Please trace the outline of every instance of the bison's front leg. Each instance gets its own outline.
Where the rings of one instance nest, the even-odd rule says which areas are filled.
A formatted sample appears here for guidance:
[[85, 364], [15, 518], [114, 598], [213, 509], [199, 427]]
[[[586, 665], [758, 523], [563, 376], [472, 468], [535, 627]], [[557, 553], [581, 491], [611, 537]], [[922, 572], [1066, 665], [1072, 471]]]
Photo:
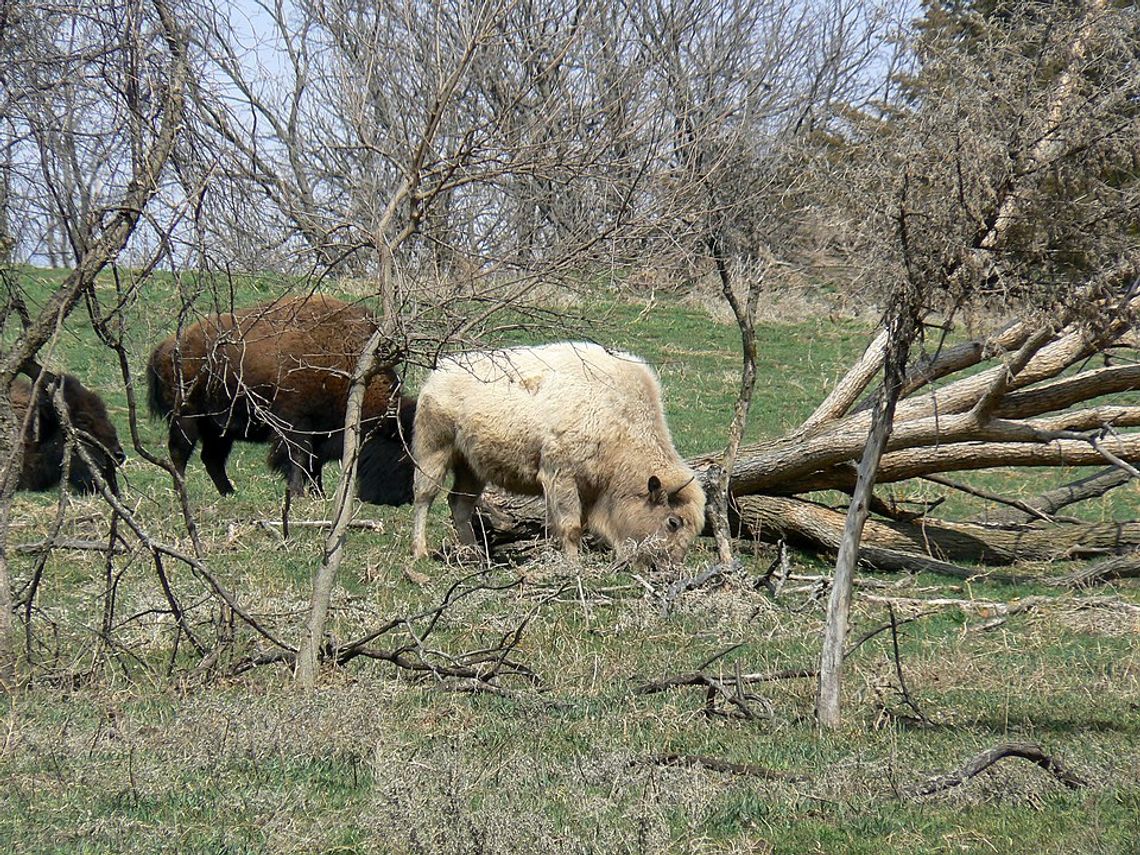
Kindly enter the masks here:
[[413, 484], [414, 505], [413, 524], [413, 558], [420, 559], [428, 556], [426, 530], [428, 515], [431, 505], [441, 489], [449, 467], [451, 451], [450, 445], [435, 444], [430, 446], [425, 440], [426, 431], [417, 434], [415, 449], [415, 470]]
[[555, 534], [560, 537], [563, 551], [567, 558], [574, 560], [578, 559], [583, 531], [581, 499], [578, 490], [576, 481], [572, 475], [557, 469], [549, 470], [545, 468], [539, 470], [538, 478], [543, 489], [547, 518]]
[[422, 559], [428, 556], [426, 533], [427, 519], [431, 504], [438, 493], [438, 486], [434, 485], [429, 489], [423, 485], [421, 481], [426, 483], [427, 479], [421, 477], [421, 473], [417, 470], [414, 483], [414, 500], [412, 550], [414, 559]]

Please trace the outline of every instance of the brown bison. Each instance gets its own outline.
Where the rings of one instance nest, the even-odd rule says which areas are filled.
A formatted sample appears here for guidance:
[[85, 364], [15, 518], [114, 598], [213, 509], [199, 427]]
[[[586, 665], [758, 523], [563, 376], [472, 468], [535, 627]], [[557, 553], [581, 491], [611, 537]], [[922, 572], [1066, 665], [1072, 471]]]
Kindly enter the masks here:
[[[169, 421], [169, 449], [173, 463], [181, 474], [196, 444], [201, 443], [201, 460], [221, 495], [234, 492], [224, 467], [235, 440], [272, 443], [267, 464], [286, 478], [290, 494], [299, 495], [308, 487], [320, 492], [323, 463], [340, 458], [351, 374], [377, 324], [363, 308], [323, 296], [284, 299], [234, 312], [210, 316], [160, 343], [153, 351], [148, 368], [150, 412]], [[398, 395], [400, 380], [390, 366], [378, 372], [367, 385], [363, 405], [363, 441], [358, 472], [359, 498], [379, 505], [411, 502], [412, 464], [405, 450], [405, 437], [410, 438], [415, 402]]]
[[[38, 388], [23, 380], [17, 380], [10, 389], [13, 411], [23, 427], [23, 461], [17, 488], [38, 491], [49, 490], [60, 482], [64, 468], [64, 454], [67, 443], [64, 426], [52, 400], [60, 386], [68, 419], [80, 444], [112, 492], [118, 494], [116, 466], [126, 459], [114, 426], [99, 395], [85, 387], [72, 375], [58, 376], [37, 367], [30, 373], [39, 378]], [[98, 491], [98, 484], [90, 466], [76, 449], [68, 461], [68, 482], [77, 492], [92, 493]]]
[[427, 555], [426, 524], [429, 509], [449, 470], [455, 475], [448, 501], [461, 543], [476, 544], [471, 515], [486, 483], [493, 483], [512, 492], [545, 496], [548, 520], [568, 557], [577, 556], [584, 527], [589, 529], [616, 548], [619, 554], [680, 560], [705, 523], [705, 497], [691, 470], [676, 453], [664, 418], [657, 376], [642, 359], [626, 353], [610, 352], [595, 344], [561, 343], [460, 355], [446, 360], [429, 377], [421, 389], [414, 426], [413, 455], [415, 459], [413, 555]]

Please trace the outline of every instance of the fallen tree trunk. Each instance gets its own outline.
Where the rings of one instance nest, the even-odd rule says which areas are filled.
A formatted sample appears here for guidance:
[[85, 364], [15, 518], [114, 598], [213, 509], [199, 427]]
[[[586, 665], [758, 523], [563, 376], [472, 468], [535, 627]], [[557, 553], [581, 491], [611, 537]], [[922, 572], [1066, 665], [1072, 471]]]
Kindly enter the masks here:
[[997, 745], [978, 753], [957, 771], [939, 776], [911, 787], [908, 793], [913, 797], [926, 796], [959, 786], [982, 772], [1003, 758], [1016, 757], [1030, 761], [1049, 773], [1068, 789], [1075, 789], [1087, 786], [1087, 780], [1075, 773], [1054, 756], [1047, 754], [1039, 744], [1034, 742], [1012, 742]]
[[987, 514], [987, 524], [1023, 524], [1040, 515], [1050, 516], [1071, 505], [1102, 496], [1110, 491], [1131, 481], [1133, 476], [1130, 472], [1116, 467], [1109, 467], [1093, 474], [1045, 492], [1032, 499], [1020, 503], [1037, 513], [1020, 512], [1014, 509]]
[[[1015, 529], [922, 519], [906, 522], [871, 519], [864, 529], [860, 562], [883, 571], [930, 572], [967, 579], [986, 574], [998, 581], [1025, 582], [1037, 577], [982, 573], [976, 568], [958, 566], [955, 561], [1005, 567], [1017, 561], [1049, 561], [1092, 558], [1119, 553], [1125, 559], [1100, 573], [1091, 573], [1088, 581], [1130, 577], [1140, 539], [1140, 522], [1110, 523], [1072, 523]], [[845, 515], [824, 505], [793, 497], [749, 496], [738, 498], [732, 528], [739, 536], [772, 542], [783, 540], [802, 548], [832, 555], [837, 550], [842, 534]], [[480, 501], [479, 514], [486, 542], [493, 547], [546, 536], [543, 503], [538, 499], [488, 490]], [[1080, 575], [1073, 574], [1074, 584]]]
[[[989, 527], [975, 524], [918, 519], [909, 523], [869, 519], [864, 531], [863, 546], [925, 555], [948, 561], [965, 561], [1004, 566], [1017, 560], [1052, 560], [1095, 557], [1109, 553], [1129, 551], [1140, 545], [1140, 522], [1114, 523], [1076, 523], [1014, 529]], [[844, 521], [843, 514], [819, 504], [793, 497], [746, 496], [738, 499], [739, 512], [744, 534], [773, 541], [783, 539], [802, 545], [833, 550], [838, 548]]]
[[[939, 486], [1010, 506], [984, 516], [985, 523], [936, 520], [926, 513], [888, 517], [889, 503], [876, 501], [862, 538], [861, 562], [882, 569], [945, 572], [964, 577], [977, 573], [955, 562], [1007, 565], [1020, 560], [1049, 561], [1092, 558], [1134, 552], [1140, 544], [1140, 521], [1090, 522], [1052, 517], [1059, 510], [1131, 484], [1140, 473], [1140, 400], [1140, 363], [1132, 318], [1140, 314], [1140, 265], [1134, 262], [1109, 273], [1100, 285], [1103, 294], [1115, 287], [1117, 296], [1101, 300], [1101, 328], [1060, 318], [1055, 325], [1024, 321], [1006, 325], [993, 334], [917, 360], [908, 370], [876, 482], [893, 483], [919, 477], [992, 468], [1098, 466], [1098, 473], [1048, 490], [1029, 500], [1007, 497], [944, 478], [932, 477]], [[832, 488], [850, 493], [872, 414], [859, 402], [875, 394], [867, 390], [882, 362], [878, 338], [814, 413], [786, 437], [741, 447], [730, 476], [735, 528], [744, 536], [787, 541], [834, 556], [841, 540], [844, 512], [806, 498], [804, 494]], [[494, 492], [486, 493], [481, 512], [489, 545], [545, 536], [541, 502]], [[705, 454], [689, 461], [708, 481], [719, 457]]]

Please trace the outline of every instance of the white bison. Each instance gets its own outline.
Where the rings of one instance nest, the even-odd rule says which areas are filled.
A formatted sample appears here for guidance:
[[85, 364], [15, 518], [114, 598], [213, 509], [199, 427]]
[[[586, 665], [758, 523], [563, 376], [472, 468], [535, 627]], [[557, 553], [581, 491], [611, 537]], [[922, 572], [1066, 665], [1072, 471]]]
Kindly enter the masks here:
[[484, 486], [490, 482], [510, 492], [545, 496], [547, 518], [568, 557], [576, 557], [585, 527], [626, 555], [638, 550], [679, 561], [705, 524], [705, 496], [693, 473], [674, 449], [661, 404], [659, 383], [654, 371], [639, 357], [584, 343], [557, 343], [457, 355], [444, 360], [422, 386], [414, 423], [413, 456], [415, 460], [413, 556], [427, 556], [426, 527], [428, 512], [450, 469], [455, 477], [448, 499], [460, 542], [474, 546], [473, 511]]

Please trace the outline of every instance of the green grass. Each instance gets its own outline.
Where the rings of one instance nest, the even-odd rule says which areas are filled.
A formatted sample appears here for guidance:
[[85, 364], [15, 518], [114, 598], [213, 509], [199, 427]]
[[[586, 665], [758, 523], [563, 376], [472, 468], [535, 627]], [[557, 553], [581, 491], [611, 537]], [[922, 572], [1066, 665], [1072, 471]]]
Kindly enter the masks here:
[[[529, 623], [514, 657], [540, 675], [541, 686], [507, 680], [514, 697], [460, 694], [371, 659], [325, 670], [317, 693], [297, 694], [281, 664], [232, 675], [231, 665], [269, 645], [220, 608], [200, 579], [174, 561], [164, 567], [194, 631], [206, 641], [228, 639], [211, 673], [195, 673], [200, 658], [175, 634], [148, 555], [138, 549], [116, 559], [115, 648], [98, 642], [104, 594], [103, 560], [93, 552], [55, 551], [47, 561], [32, 620], [32, 684], [0, 698], [0, 849], [16, 852], [596, 852], [1137, 853], [1140, 830], [1140, 628], [1134, 611], [1081, 607], [1077, 597], [1101, 593], [1136, 605], [1140, 593], [1128, 584], [1069, 595], [1036, 586], [959, 585], [937, 577], [880, 577], [899, 595], [1008, 600], [1033, 593], [1060, 596], [1056, 604], [985, 629], [986, 618], [948, 607], [900, 627], [899, 644], [908, 691], [932, 724], [913, 724], [900, 694], [889, 632], [868, 642], [848, 660], [843, 730], [821, 735], [812, 724], [813, 680], [787, 680], [757, 685], [754, 721], [705, 715], [703, 690], [692, 688], [642, 695], [632, 690], [650, 679], [686, 672], [733, 645], [741, 646], [717, 661], [723, 676], [812, 665], [817, 655], [822, 601], [791, 591], [775, 601], [752, 585], [774, 558], [770, 547], [744, 554], [745, 571], [721, 587], [685, 594], [666, 617], [640, 580], [662, 590], [674, 577], [610, 566], [607, 555], [590, 555], [579, 571], [550, 556], [523, 567], [526, 584], [471, 596], [452, 607], [427, 645], [451, 656], [486, 646], [526, 619]], [[530, 330], [515, 340], [587, 337], [640, 353], [659, 367], [673, 436], [684, 455], [718, 449], [739, 380], [738, 332], [700, 308], [677, 302], [638, 303], [610, 295], [576, 305], [567, 328]], [[264, 447], [238, 447], [229, 466], [238, 495], [220, 499], [195, 457], [187, 476], [209, 570], [268, 628], [291, 643], [299, 636], [324, 537], [321, 530], [295, 529], [287, 543], [258, 523], [280, 517], [281, 483], [264, 471]], [[433, 577], [423, 588], [407, 582], [410, 509], [362, 507], [360, 516], [383, 523], [384, 532], [352, 531], [329, 629], [341, 641], [432, 605], [467, 569], [428, 561], [416, 567]], [[868, 338], [855, 321], [762, 322], [757, 334], [762, 365], [748, 437], [776, 438], [808, 414]], [[1090, 781], [1072, 792], [1029, 763], [1008, 759], [961, 787], [919, 800], [905, 795], [907, 787], [959, 766], [980, 749], [1010, 739], [1034, 739]], [[76, 315], [52, 359], [104, 394], [125, 439], [128, 410], [117, 366]], [[167, 476], [132, 453], [124, 495], [148, 533], [190, 549]], [[180, 283], [154, 276], [132, 310], [128, 346], [132, 372], [139, 376], [151, 346], [176, 325]], [[701, 755], [793, 773], [805, 780], [791, 783], [644, 762], [661, 752]], [[14, 506], [11, 543], [42, 539], [55, 512], [55, 496], [19, 495]], [[99, 501], [77, 497], [67, 511], [67, 537], [105, 539], [109, 520]], [[856, 596], [852, 633], [883, 625], [886, 608]], [[294, 520], [328, 518], [328, 501], [309, 497], [294, 504]], [[28, 294], [39, 300], [62, 273], [27, 271]], [[1112, 519], [1135, 513], [1135, 492], [1090, 512]], [[270, 296], [273, 282], [238, 283], [239, 305]], [[142, 417], [138, 426], [145, 447], [161, 453], [164, 429]], [[18, 591], [31, 578], [34, 557], [10, 556]], [[827, 563], [793, 554], [794, 572], [827, 573]], [[697, 546], [689, 570], [713, 561], [712, 544]], [[432, 539], [443, 538], [446, 512], [437, 507], [431, 522]], [[492, 578], [512, 580], [519, 570], [499, 567]]]

